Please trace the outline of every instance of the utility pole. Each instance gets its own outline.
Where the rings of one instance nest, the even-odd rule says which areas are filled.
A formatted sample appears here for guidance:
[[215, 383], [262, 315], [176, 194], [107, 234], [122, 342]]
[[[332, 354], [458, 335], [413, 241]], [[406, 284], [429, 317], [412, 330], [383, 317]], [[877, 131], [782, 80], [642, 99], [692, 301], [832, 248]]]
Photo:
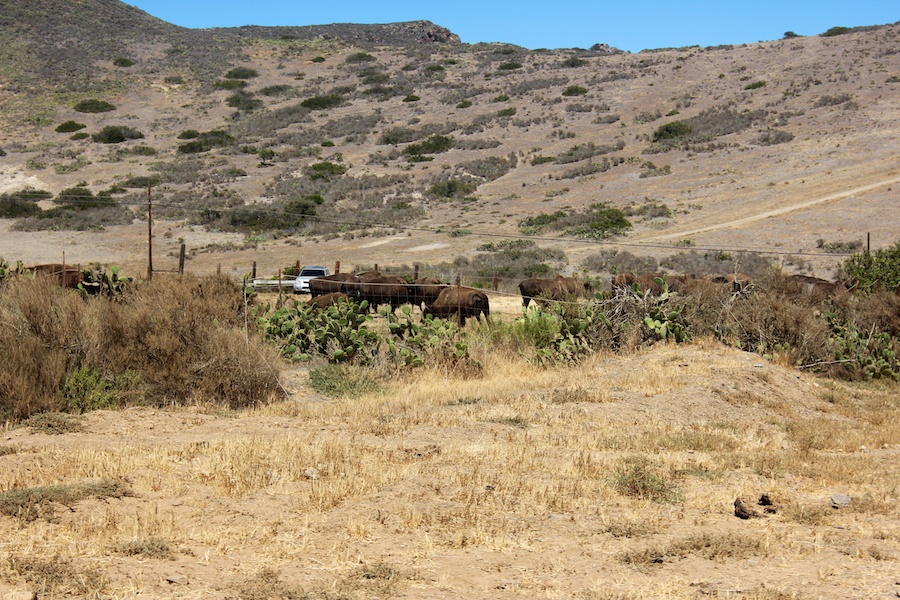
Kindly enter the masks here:
[[148, 229], [148, 265], [147, 276], [148, 280], [152, 279], [153, 272], [152, 255], [152, 208], [151, 185], [148, 179], [147, 191]]

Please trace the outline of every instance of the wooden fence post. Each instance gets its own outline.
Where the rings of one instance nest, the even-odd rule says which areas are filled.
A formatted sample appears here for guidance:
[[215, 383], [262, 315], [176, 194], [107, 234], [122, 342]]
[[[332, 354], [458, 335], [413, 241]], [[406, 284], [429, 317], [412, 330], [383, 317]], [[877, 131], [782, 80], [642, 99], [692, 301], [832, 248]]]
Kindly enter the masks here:
[[251, 276], [251, 280], [255, 280], [257, 276], [257, 265], [256, 261], [253, 261], [252, 266]]
[[179, 261], [179, 275], [183, 275], [184, 271], [186, 255], [186, 244], [182, 242], [180, 246]]
[[457, 306], [458, 327], [462, 328], [462, 321], [463, 321], [461, 313], [461, 277], [459, 272], [456, 277], [455, 284], [456, 284]]
[[336, 274], [340, 273], [340, 269], [341, 263], [339, 260], [335, 262], [335, 263], [334, 273]]

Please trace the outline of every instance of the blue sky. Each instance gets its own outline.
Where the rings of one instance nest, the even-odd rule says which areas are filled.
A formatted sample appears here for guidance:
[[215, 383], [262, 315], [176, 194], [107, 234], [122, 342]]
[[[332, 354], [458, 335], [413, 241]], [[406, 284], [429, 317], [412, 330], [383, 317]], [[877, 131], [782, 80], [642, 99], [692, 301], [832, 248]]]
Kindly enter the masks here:
[[743, 2], [727, 0], [644, 1], [548, 0], [454, 0], [439, 2], [419, 0], [124, 0], [152, 15], [174, 24], [190, 28], [233, 27], [245, 25], [308, 25], [338, 23], [386, 23], [427, 19], [458, 34], [465, 43], [506, 42], [532, 49], [547, 48], [589, 47], [598, 42], [633, 52], [653, 48], [749, 43], [780, 39], [787, 30], [802, 35], [816, 35], [834, 26], [850, 27], [900, 22], [900, 2], [896, 0], [792, 0]]

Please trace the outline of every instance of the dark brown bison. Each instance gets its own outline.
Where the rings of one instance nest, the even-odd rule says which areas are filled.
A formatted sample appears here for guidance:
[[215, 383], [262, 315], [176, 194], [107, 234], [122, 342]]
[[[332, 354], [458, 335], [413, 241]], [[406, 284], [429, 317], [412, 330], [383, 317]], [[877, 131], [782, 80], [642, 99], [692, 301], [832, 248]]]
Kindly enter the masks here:
[[531, 278], [521, 281], [518, 287], [522, 296], [523, 304], [527, 309], [530, 301], [572, 301], [581, 296], [587, 295], [591, 289], [590, 285], [575, 277], [565, 277], [558, 275], [553, 278]]
[[413, 284], [409, 284], [410, 301], [423, 309], [429, 305], [435, 302], [441, 291], [448, 286], [438, 279], [429, 277], [418, 278]]
[[28, 268], [26, 270], [36, 275], [49, 277], [62, 287], [75, 289], [83, 280], [83, 274], [79, 267], [60, 264], [43, 264]]
[[442, 290], [435, 301], [425, 309], [424, 315], [433, 315], [440, 318], [458, 318], [461, 325], [465, 325], [466, 318], [473, 317], [480, 321], [482, 313], [486, 321], [489, 320], [490, 313], [488, 296], [483, 292], [474, 288], [454, 286], [448, 286]]
[[618, 289], [623, 290], [631, 289], [636, 279], [634, 274], [630, 273], [619, 273], [612, 279], [611, 286], [614, 291]]
[[313, 298], [327, 294], [341, 292], [347, 293], [348, 283], [357, 282], [358, 278], [351, 274], [347, 273], [339, 273], [310, 279], [309, 284], [310, 293]]
[[321, 310], [342, 302], [350, 302], [350, 297], [346, 293], [340, 292], [329, 292], [331, 293], [322, 294], [315, 296], [306, 302], [306, 305], [314, 309]]
[[845, 292], [847, 292], [849, 287], [845, 282], [839, 281], [831, 281], [811, 276], [797, 274], [789, 275], [785, 278], [788, 285], [792, 290], [809, 295], [826, 297]]
[[359, 297], [363, 300], [367, 300], [372, 308], [377, 311], [379, 305], [390, 305], [392, 311], [398, 307], [409, 302], [408, 281], [404, 278], [399, 276], [383, 275], [383, 276], [371, 278], [369, 282], [359, 283]]

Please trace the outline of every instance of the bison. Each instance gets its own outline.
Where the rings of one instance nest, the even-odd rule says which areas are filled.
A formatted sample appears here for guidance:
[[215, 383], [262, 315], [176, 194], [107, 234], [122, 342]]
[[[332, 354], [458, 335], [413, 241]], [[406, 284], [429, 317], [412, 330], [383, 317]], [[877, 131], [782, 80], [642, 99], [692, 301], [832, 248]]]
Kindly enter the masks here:
[[315, 310], [322, 310], [328, 308], [341, 302], [349, 302], [350, 298], [346, 293], [340, 292], [329, 292], [331, 293], [322, 294], [315, 296], [306, 302], [306, 306], [313, 308]]
[[367, 300], [372, 308], [377, 311], [379, 305], [390, 305], [393, 312], [397, 307], [409, 302], [408, 282], [404, 277], [385, 275], [372, 278], [367, 282], [359, 283], [359, 299]]
[[836, 282], [810, 276], [798, 274], [793, 274], [786, 277], [789, 287], [810, 295], [827, 297], [848, 291], [849, 286], [844, 282], [840, 281]]
[[466, 318], [473, 317], [480, 321], [482, 313], [488, 322], [490, 316], [489, 301], [487, 295], [481, 291], [473, 288], [456, 286], [448, 286], [442, 290], [434, 302], [426, 307], [424, 314], [443, 318], [458, 317], [460, 325], [464, 325]]
[[358, 278], [351, 274], [347, 273], [338, 273], [336, 274], [314, 278], [309, 281], [309, 287], [312, 297], [315, 298], [321, 295], [340, 292], [347, 293], [348, 289], [348, 283], [358, 282]]
[[561, 301], [573, 300], [590, 292], [590, 285], [575, 277], [563, 277], [558, 275], [553, 278], [531, 278], [521, 281], [518, 287], [522, 296], [523, 304], [527, 309], [530, 301], [548, 300]]
[[423, 309], [429, 305], [435, 302], [441, 291], [448, 286], [437, 278], [425, 277], [417, 279], [414, 283], [409, 285], [410, 299], [414, 305], [419, 306]]

